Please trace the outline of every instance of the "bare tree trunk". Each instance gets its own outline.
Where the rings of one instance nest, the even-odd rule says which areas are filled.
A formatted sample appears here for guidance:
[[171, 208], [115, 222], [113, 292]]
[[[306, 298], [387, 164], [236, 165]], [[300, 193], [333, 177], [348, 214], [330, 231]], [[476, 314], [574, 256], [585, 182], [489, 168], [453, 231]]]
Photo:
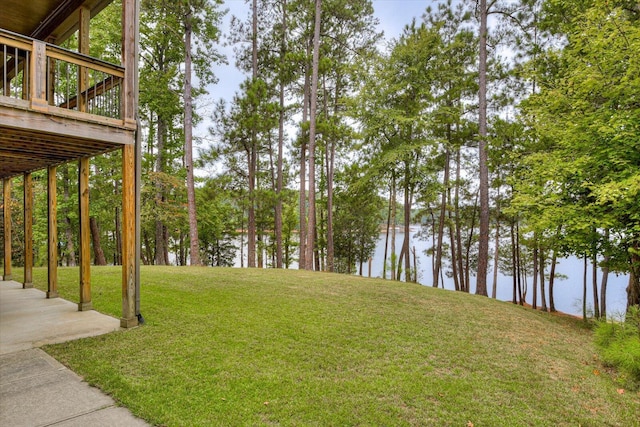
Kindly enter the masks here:
[[392, 196], [391, 194], [392, 211], [391, 215], [392, 221], [391, 244], [391, 279], [395, 281], [396, 273], [397, 260], [396, 249], [396, 227], [397, 221], [396, 217], [397, 213], [396, 190], [396, 179], [395, 172], [392, 172]]
[[405, 266], [405, 281], [410, 283], [410, 270], [411, 266], [409, 252], [410, 225], [411, 215], [412, 195], [410, 189], [409, 179], [410, 169], [408, 162], [405, 165], [405, 174], [404, 197], [404, 237], [402, 251], [402, 255], [404, 256]]
[[512, 257], [512, 273], [513, 291], [512, 304], [518, 304], [517, 291], [518, 288], [517, 283], [517, 279], [518, 275], [517, 268], [517, 254], [515, 232], [515, 219], [510, 226], [511, 245]]
[[[255, 193], [257, 168], [257, 131], [254, 124], [252, 125], [250, 146], [248, 152], [248, 196], [249, 200], [248, 213], [247, 238], [247, 266], [250, 268], [256, 267], [256, 242], [257, 238], [256, 233]], [[257, 56], [258, 52], [257, 39], [257, 24], [258, 20], [257, 13], [257, 0], [252, 0], [252, 83], [256, 82], [258, 74], [258, 65]], [[254, 115], [257, 111], [252, 111]]]
[[522, 276], [521, 259], [520, 241], [519, 224], [518, 220], [516, 218], [516, 268], [518, 285], [518, 289], [519, 305], [523, 305], [525, 301], [525, 294], [523, 293], [523, 289], [521, 277]]
[[[67, 262], [67, 266], [75, 267], [76, 265], [75, 248], [72, 229], [73, 228], [71, 219], [67, 211], [67, 215], [65, 215], [65, 234], [66, 242]], [[67, 164], [61, 168], [63, 172], [63, 195], [65, 203], [70, 203], [69, 165]]]
[[480, 196], [480, 218], [478, 262], [476, 294], [480, 295], [487, 296], [488, 241], [489, 239], [489, 188], [488, 165], [487, 142], [487, 34], [487, 15], [488, 13], [486, 0], [479, 0], [480, 20], [479, 55], [479, 174]]
[[[606, 308], [606, 294], [609, 274], [609, 270], [610, 254], [605, 254], [603, 262], [602, 275], [600, 295], [600, 314], [602, 319], [606, 319], [607, 315]], [[610, 236], [610, 232], [609, 229], [605, 229], [605, 240], [608, 244]]]
[[[306, 157], [307, 147], [306, 143], [307, 139], [302, 128], [300, 159], [300, 167], [299, 208], [299, 216], [300, 220], [299, 229], [299, 269], [306, 269], [306, 252], [308, 228], [307, 224], [306, 193]], [[309, 63], [305, 69], [305, 84], [303, 98], [302, 122], [306, 124], [308, 120], [308, 111], [309, 105], [311, 80], [309, 74]], [[312, 44], [307, 44], [307, 57], [309, 56]]]
[[120, 210], [116, 205], [115, 210], [115, 244], [114, 265], [122, 265], [122, 246], [121, 223], [121, 215]]
[[309, 151], [309, 171], [308, 218], [308, 238], [306, 250], [306, 270], [313, 270], [314, 267], [313, 258], [315, 247], [316, 214], [315, 199], [315, 163], [316, 131], [317, 102], [320, 46], [321, 8], [322, 4], [322, 0], [315, 0], [315, 17], [313, 47], [312, 72], [310, 102]]
[[539, 269], [538, 262], [538, 245], [537, 240], [534, 233], [534, 238], [533, 261], [533, 288], [532, 307], [535, 311], [537, 308], [537, 296], [538, 288], [537, 284], [538, 280], [538, 267]]
[[496, 208], [496, 222], [494, 255], [493, 275], [492, 292], [492, 298], [495, 299], [497, 292], [497, 283], [499, 267], [499, 257], [500, 235], [500, 194], [498, 189]]
[[556, 251], [554, 251], [551, 260], [550, 274], [549, 283], [549, 312], [556, 312], [555, 305], [554, 296], [554, 292], [555, 274], [557, 258]]
[[443, 187], [441, 201], [440, 214], [438, 224], [438, 238], [435, 257], [435, 267], [433, 273], [433, 287], [438, 288], [440, 272], [442, 266], [443, 248], [444, 232], [447, 198], [447, 191], [449, 187], [450, 163], [450, 152], [447, 146], [445, 154], [445, 161], [444, 170]]
[[187, 173], [187, 197], [189, 221], [190, 251], [190, 265], [195, 266], [201, 265], [197, 224], [194, 175], [193, 167], [192, 128], [192, 87], [191, 83], [192, 61], [191, 45], [192, 27], [192, 16], [190, 8], [186, 14], [184, 23], [185, 25], [185, 69], [184, 92], [185, 119], [184, 122], [185, 144], [185, 161]]
[[[120, 209], [117, 205], [115, 208], [115, 244], [115, 257], [114, 264], [118, 265], [122, 265], [122, 247], [121, 218], [121, 214]], [[118, 186], [119, 181], [114, 179], [114, 193], [116, 196], [120, 195], [119, 184]]]
[[627, 313], [632, 306], [640, 306], [640, 256], [638, 255], [640, 252], [640, 244], [636, 241], [633, 246], [635, 251], [631, 253], [629, 281], [627, 288]]
[[597, 263], [597, 253], [594, 247], [592, 255], [593, 256], [592, 261], [592, 279], [593, 295], [594, 315], [596, 319], [600, 319], [600, 306], [598, 294], [598, 285], [597, 272], [598, 268]]
[[[333, 204], [335, 155], [335, 140], [327, 143], [330, 147], [328, 148], [327, 169], [327, 270], [330, 272], [334, 272], [334, 247], [333, 224]], [[338, 104], [340, 85], [336, 84], [334, 100], [334, 115], [338, 116]]]
[[541, 307], [542, 311], [547, 311], [547, 305], [545, 291], [545, 277], [544, 273], [545, 267], [545, 255], [544, 250], [540, 247], [539, 256], [539, 278], [540, 282], [541, 302]]
[[[276, 268], [283, 268], [282, 210], [283, 171], [283, 156], [284, 134], [285, 108], [284, 102], [285, 88], [284, 78], [281, 74], [279, 88], [279, 120], [278, 143], [277, 168], [276, 208], [275, 211], [275, 229], [276, 249], [275, 258]], [[286, 0], [283, 0], [282, 7], [282, 26], [280, 52], [280, 59], [282, 68], [285, 63], [287, 27], [287, 13], [286, 15], [287, 4]]]
[[465, 266], [464, 265], [466, 287], [462, 291], [469, 293], [470, 291], [470, 260], [471, 258], [470, 253], [473, 240], [474, 233], [475, 227], [475, 221], [476, 217], [475, 212], [477, 211], [478, 203], [478, 199], [479, 195], [477, 193], [474, 203], [472, 220], [471, 221], [469, 235], [466, 243]]
[[386, 228], [385, 243], [383, 263], [383, 279], [386, 279], [387, 266], [388, 250], [390, 235], [391, 214], [392, 208], [391, 189], [390, 187], [390, 192], [388, 212]]
[[94, 251], [94, 265], [103, 266], [107, 264], [105, 256], [101, 246], [100, 239], [100, 233], [98, 225], [95, 217], [91, 216], [90, 219], [90, 229]]
[[587, 260], [587, 256], [586, 251], [584, 256], [583, 263], [583, 299], [582, 304], [583, 320], [586, 321], [587, 319]]
[[456, 152], [456, 181], [454, 197], [455, 227], [457, 254], [460, 290], [468, 292], [469, 284], [468, 280], [465, 280], [467, 276], [465, 275], [464, 262], [462, 254], [463, 246], [462, 241], [460, 217], [459, 194], [461, 178], [461, 155], [459, 147]]
[[[418, 278], [417, 261], [416, 250], [415, 246], [412, 247], [413, 263], [413, 282], [416, 283], [418, 282]], [[443, 286], [444, 288], [444, 283]]]
[[[167, 243], [164, 238], [164, 223], [156, 216], [155, 225], [155, 265], [165, 265], [165, 254]], [[163, 119], [158, 116], [157, 131], [157, 154], [155, 167], [157, 175], [164, 172], [164, 143], [166, 136], [166, 125]], [[164, 198], [163, 194], [161, 181], [158, 177], [155, 184], [156, 188], [155, 203], [157, 211], [163, 210], [162, 203]]]

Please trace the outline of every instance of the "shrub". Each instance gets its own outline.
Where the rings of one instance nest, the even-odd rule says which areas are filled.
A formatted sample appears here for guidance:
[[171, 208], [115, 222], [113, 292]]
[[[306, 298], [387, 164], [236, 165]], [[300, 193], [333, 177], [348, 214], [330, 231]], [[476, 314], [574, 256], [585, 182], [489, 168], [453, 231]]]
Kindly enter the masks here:
[[624, 322], [600, 322], [597, 326], [595, 332], [595, 342], [600, 352], [600, 356], [606, 365], [616, 368], [620, 374], [619, 378], [623, 386], [633, 390], [640, 389], [640, 307], [632, 307], [627, 313], [626, 318]]

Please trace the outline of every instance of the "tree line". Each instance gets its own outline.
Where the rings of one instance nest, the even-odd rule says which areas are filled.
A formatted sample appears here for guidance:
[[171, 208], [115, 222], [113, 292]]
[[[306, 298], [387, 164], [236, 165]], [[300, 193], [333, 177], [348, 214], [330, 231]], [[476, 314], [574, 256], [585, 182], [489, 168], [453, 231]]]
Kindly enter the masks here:
[[[595, 317], [605, 316], [608, 274], [629, 274], [628, 305], [640, 305], [640, 60], [640, 6], [634, 0], [493, 0], [433, 3], [396, 38], [386, 39], [379, 30], [372, 0], [249, 0], [248, 16], [232, 17], [230, 31], [221, 35], [224, 3], [218, 0], [141, 0], [140, 119], [143, 136], [141, 238], [143, 264], [232, 266], [239, 251], [242, 267], [298, 268], [355, 274], [372, 255], [381, 231], [386, 233], [383, 277], [397, 280], [418, 281], [409, 243], [410, 224], [421, 223], [420, 237], [429, 240], [433, 286], [442, 286], [445, 276], [453, 278], [455, 290], [495, 296], [498, 271], [513, 277], [513, 302], [523, 304], [528, 292], [543, 310], [555, 310], [553, 296], [557, 259], [572, 255], [584, 259], [583, 291], [593, 293]], [[120, 263], [119, 152], [92, 158], [91, 211], [92, 250], [95, 264]], [[74, 266], [77, 255], [77, 196], [73, 190], [78, 165], [68, 164], [58, 169], [61, 263]], [[92, 20], [91, 54], [117, 63], [119, 56], [118, 1]], [[246, 78], [232, 98], [206, 105], [215, 94], [216, 68], [223, 61], [232, 61]], [[35, 220], [36, 247], [46, 248], [46, 221]], [[46, 209], [44, 179], [34, 175], [38, 209]], [[218, 48], [222, 42], [234, 46], [234, 58], [224, 58]], [[193, 126], [209, 122], [208, 134], [193, 137]], [[405, 238], [398, 249], [394, 235], [402, 228]], [[21, 204], [18, 184], [13, 198], [16, 208]], [[46, 253], [37, 253], [35, 262], [46, 263]], [[18, 240], [20, 215], [14, 215]]]

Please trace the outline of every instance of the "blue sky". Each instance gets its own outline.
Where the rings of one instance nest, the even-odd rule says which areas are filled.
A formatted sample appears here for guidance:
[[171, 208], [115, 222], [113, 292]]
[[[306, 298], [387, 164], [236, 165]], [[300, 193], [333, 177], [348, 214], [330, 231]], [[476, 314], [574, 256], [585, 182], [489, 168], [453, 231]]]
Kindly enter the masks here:
[[[379, 20], [379, 30], [383, 31], [387, 41], [398, 37], [406, 24], [410, 23], [414, 17], [419, 21], [428, 5], [438, 4], [438, 1], [426, 0], [373, 0], [374, 14]], [[205, 118], [204, 122], [195, 129], [195, 135], [206, 138], [208, 133], [208, 125], [206, 117], [211, 117], [213, 103], [220, 98], [230, 100], [238, 89], [240, 84], [246, 77], [235, 68], [232, 47], [220, 48], [227, 56], [229, 65], [215, 65], [215, 73], [219, 80], [217, 84], [209, 87], [209, 94], [199, 100], [198, 105], [198, 113]], [[244, 20], [249, 16], [250, 6], [246, 0], [226, 0], [223, 7], [229, 10], [227, 14], [223, 19], [223, 28], [227, 29], [232, 15]]]

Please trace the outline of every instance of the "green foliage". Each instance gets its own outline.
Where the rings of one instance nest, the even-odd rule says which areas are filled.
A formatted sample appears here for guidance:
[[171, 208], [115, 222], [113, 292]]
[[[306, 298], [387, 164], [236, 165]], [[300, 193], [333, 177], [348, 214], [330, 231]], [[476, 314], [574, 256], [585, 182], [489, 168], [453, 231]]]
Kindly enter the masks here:
[[636, 390], [640, 389], [640, 307], [634, 306], [627, 311], [625, 322], [599, 322], [595, 330], [595, 342], [604, 363], [617, 369], [619, 373], [619, 380], [622, 385], [632, 390]]
[[378, 196], [375, 184], [364, 177], [364, 172], [357, 164], [346, 168], [337, 178], [337, 186], [335, 194], [334, 240], [335, 246], [335, 268], [337, 272], [351, 274], [356, 271], [356, 264], [368, 261], [373, 255], [380, 232], [380, 226], [382, 218], [380, 214], [383, 203], [382, 199]]

